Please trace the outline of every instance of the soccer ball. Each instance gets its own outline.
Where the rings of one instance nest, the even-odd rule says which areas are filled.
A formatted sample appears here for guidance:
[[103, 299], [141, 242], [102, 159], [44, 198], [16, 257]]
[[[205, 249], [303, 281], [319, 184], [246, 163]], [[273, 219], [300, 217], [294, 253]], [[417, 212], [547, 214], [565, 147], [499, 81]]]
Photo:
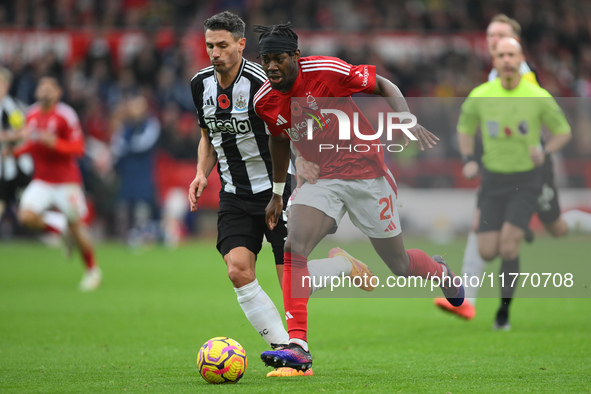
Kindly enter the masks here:
[[197, 367], [202, 377], [208, 382], [213, 384], [230, 383], [237, 383], [242, 377], [247, 367], [247, 357], [244, 349], [239, 343], [232, 339], [227, 337], [216, 337], [207, 341], [200, 349], [197, 359]]

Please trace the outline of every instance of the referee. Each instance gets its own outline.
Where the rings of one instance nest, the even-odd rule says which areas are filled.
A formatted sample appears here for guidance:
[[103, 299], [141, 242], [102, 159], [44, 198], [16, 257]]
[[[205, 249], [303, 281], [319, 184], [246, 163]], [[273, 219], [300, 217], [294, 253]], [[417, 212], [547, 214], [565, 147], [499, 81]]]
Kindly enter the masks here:
[[[547, 91], [521, 77], [519, 68], [524, 60], [521, 45], [513, 38], [507, 37], [499, 40], [494, 55], [494, 65], [499, 74], [499, 78], [483, 84], [474, 89], [464, 103], [457, 128], [459, 148], [464, 160], [463, 176], [469, 179], [474, 178], [480, 169], [474, 158], [474, 137], [477, 127], [481, 127], [483, 144], [482, 169], [482, 183], [478, 204], [481, 214], [478, 230], [478, 250], [483, 259], [489, 261], [500, 255], [502, 261], [501, 272], [507, 277], [509, 273], [518, 273], [520, 247], [530, 220], [537, 207], [537, 199], [542, 187], [541, 169], [547, 156], [561, 149], [571, 138], [570, 126], [556, 102]], [[509, 331], [509, 308], [516, 283], [512, 287], [507, 283], [501, 291], [502, 302], [498, 310], [493, 328]], [[541, 124], [547, 125], [552, 135], [543, 148], [540, 144]]]

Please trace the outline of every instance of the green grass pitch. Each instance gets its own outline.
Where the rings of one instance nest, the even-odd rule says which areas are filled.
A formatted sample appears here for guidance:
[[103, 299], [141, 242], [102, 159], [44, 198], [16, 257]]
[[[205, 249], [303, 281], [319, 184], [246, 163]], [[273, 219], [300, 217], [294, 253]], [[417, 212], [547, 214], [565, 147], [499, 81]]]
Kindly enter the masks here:
[[[98, 391], [135, 392], [325, 392], [344, 391], [367, 392], [521, 392], [529, 391], [570, 392], [591, 391], [591, 299], [517, 299], [512, 308], [512, 332], [494, 332], [491, 328], [498, 301], [494, 299], [479, 299], [476, 319], [468, 323], [437, 310], [429, 298], [315, 298], [310, 301], [309, 339], [314, 361], [314, 376], [301, 378], [265, 378], [267, 371], [258, 357], [267, 347], [243, 315], [226, 274], [225, 267], [212, 242], [189, 243], [174, 252], [158, 247], [136, 253], [119, 244], [99, 245], [98, 254], [104, 273], [103, 286], [95, 293], [83, 294], [76, 289], [83, 271], [77, 257], [67, 261], [60, 252], [36, 243], [5, 243], [0, 243], [0, 392], [94, 392]], [[196, 371], [196, 355], [202, 343], [213, 336], [229, 336], [240, 342], [247, 351], [248, 367], [244, 378], [236, 385], [214, 386], [206, 383]], [[531, 264], [544, 262], [562, 267], [577, 259], [589, 264], [589, 239], [571, 238], [557, 240], [541, 237], [523, 251], [523, 271]], [[257, 272], [260, 283], [282, 311], [281, 295], [268, 248], [260, 256]], [[406, 247], [420, 247], [433, 254], [444, 251], [453, 269], [459, 270], [464, 239], [442, 247], [418, 240], [407, 240]], [[368, 252], [365, 260], [372, 265], [383, 265]], [[356, 254], [364, 253], [362, 245], [351, 245]], [[314, 255], [321, 256], [326, 251], [321, 247]]]

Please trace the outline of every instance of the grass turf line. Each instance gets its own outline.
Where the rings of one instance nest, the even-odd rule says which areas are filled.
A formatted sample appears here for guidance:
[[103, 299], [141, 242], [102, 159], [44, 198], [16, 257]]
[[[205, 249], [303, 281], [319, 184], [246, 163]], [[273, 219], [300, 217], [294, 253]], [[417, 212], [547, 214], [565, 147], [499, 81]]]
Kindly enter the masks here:
[[[477, 317], [468, 323], [434, 309], [431, 299], [311, 299], [309, 306], [310, 347], [314, 358], [314, 376], [300, 379], [269, 379], [258, 355], [268, 348], [245, 318], [237, 303], [222, 260], [212, 243], [198, 243], [186, 245], [174, 252], [159, 247], [137, 254], [118, 244], [102, 244], [97, 251], [106, 278], [103, 285], [96, 293], [82, 294], [76, 290], [83, 268], [77, 257], [66, 261], [60, 252], [34, 243], [0, 243], [0, 392], [140, 391], [157, 392], [219, 392], [220, 388], [207, 384], [197, 373], [195, 361], [200, 344], [211, 337], [225, 335], [237, 340], [246, 348], [249, 364], [245, 377], [235, 386], [225, 386], [222, 390], [231, 392], [308, 391], [410, 392], [591, 391], [591, 344], [588, 339], [590, 299], [517, 299], [512, 307], [512, 332], [493, 332], [491, 328], [498, 301], [494, 299], [479, 299]], [[555, 255], [564, 257], [560, 264], [589, 253], [588, 243], [582, 239], [538, 240], [524, 251], [524, 261], [543, 261]], [[281, 296], [269, 249], [264, 249], [259, 259], [257, 274], [263, 287], [282, 311]], [[452, 259], [462, 255], [463, 239], [448, 246], [436, 246], [421, 240], [406, 240], [407, 247], [419, 247], [434, 253], [444, 249]], [[364, 246], [351, 246], [356, 253], [364, 254]], [[458, 262], [450, 262], [454, 269], [460, 269]]]

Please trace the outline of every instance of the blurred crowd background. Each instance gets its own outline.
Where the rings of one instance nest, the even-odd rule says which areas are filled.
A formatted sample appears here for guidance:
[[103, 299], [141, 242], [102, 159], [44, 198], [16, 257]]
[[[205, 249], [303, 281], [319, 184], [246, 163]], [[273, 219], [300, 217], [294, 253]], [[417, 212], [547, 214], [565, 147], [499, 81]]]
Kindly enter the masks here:
[[[563, 153], [561, 185], [569, 187], [591, 188], [591, 131], [589, 118], [591, 97], [591, 1], [575, 0], [339, 0], [204, 0], [5, 0], [0, 3], [0, 62], [15, 74], [10, 93], [27, 105], [33, 102], [37, 78], [48, 70], [60, 76], [65, 92], [64, 100], [76, 109], [87, 137], [87, 155], [80, 161], [94, 221], [100, 223], [105, 234], [123, 236], [131, 243], [168, 233], [174, 243], [186, 232], [196, 231], [195, 217], [187, 215], [186, 190], [194, 175], [200, 133], [189, 87], [190, 78], [208, 63], [203, 40], [203, 20], [225, 9], [241, 15], [247, 24], [247, 58], [256, 62], [257, 44], [250, 28], [253, 24], [272, 24], [290, 20], [299, 34], [303, 55], [333, 55], [355, 64], [376, 64], [379, 73], [392, 79], [415, 105], [432, 107], [433, 99], [466, 97], [472, 88], [485, 81], [491, 64], [485, 45], [485, 29], [494, 14], [504, 13], [522, 23], [522, 40], [527, 58], [536, 66], [541, 84], [556, 97], [579, 98], [574, 102], [564, 98], [575, 137]], [[448, 119], [449, 127], [438, 127], [438, 114], [429, 126], [442, 138], [439, 149], [424, 154], [410, 148], [401, 155], [391, 155], [392, 170], [399, 181], [415, 187], [473, 187], [477, 184], [463, 182], [459, 172], [460, 164], [455, 141], [454, 119]], [[216, 209], [218, 185], [215, 172], [202, 208]], [[143, 176], [137, 177], [137, 163], [141, 163]], [[144, 135], [140, 142], [131, 136]]]

